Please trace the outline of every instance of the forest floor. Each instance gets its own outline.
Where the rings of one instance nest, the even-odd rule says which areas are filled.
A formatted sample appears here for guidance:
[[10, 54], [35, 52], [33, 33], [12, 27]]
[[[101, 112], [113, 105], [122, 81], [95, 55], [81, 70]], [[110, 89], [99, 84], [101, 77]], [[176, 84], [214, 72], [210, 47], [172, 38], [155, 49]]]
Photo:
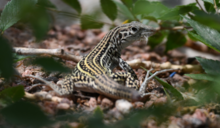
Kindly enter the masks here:
[[[162, 105], [167, 103], [169, 99], [166, 95], [163, 89], [163, 86], [159, 84], [156, 80], [151, 80], [148, 85], [146, 92], [156, 93], [157, 95], [151, 95], [145, 98], [144, 100], [136, 102], [131, 102], [124, 100], [114, 100], [99, 94], [95, 94], [83, 93], [83, 96], [79, 96], [81, 93], [74, 94], [71, 96], [60, 96], [42, 82], [34, 78], [24, 77], [27, 75], [32, 75], [46, 79], [48, 81], [52, 81], [56, 83], [64, 78], [64, 75], [56, 72], [46, 72], [39, 66], [28, 64], [31, 58], [27, 58], [17, 62], [16, 64], [16, 68], [18, 72], [23, 78], [15, 78], [12, 83], [12, 86], [24, 85], [26, 93], [26, 98], [24, 100], [32, 99], [31, 101], [36, 103], [46, 114], [52, 118], [57, 116], [61, 113], [72, 113], [76, 112], [78, 113], [83, 112], [91, 115], [98, 106], [103, 112], [103, 121], [106, 126], [111, 126], [110, 124], [124, 119], [132, 111], [139, 109], [145, 109], [152, 108], [152, 106]], [[56, 26], [52, 27], [43, 41], [36, 43], [31, 31], [29, 29], [23, 28], [12, 27], [5, 31], [4, 36], [11, 42], [13, 47], [17, 47], [49, 49], [64, 49], [64, 51], [77, 56], [83, 56], [89, 53], [105, 35], [106, 33], [98, 29], [90, 30], [81, 30], [79, 25], [73, 25], [64, 27]], [[169, 116], [165, 122], [160, 123], [152, 117], [148, 117], [140, 122], [140, 126], [149, 128], [164, 127], [176, 128], [177, 127], [220, 127], [219, 121], [220, 107], [218, 104], [208, 104], [201, 106], [179, 106], [175, 109], [175, 113]], [[169, 62], [174, 65], [187, 65], [185, 64], [199, 65], [195, 58], [189, 58], [184, 54], [176, 50], [172, 50], [164, 54], [165, 46], [166, 45], [162, 44], [153, 49], [148, 46], [145, 41], [139, 41], [133, 43], [122, 51], [122, 55], [121, 58], [126, 61], [130, 61], [138, 59], [144, 61], [149, 61], [161, 64], [167, 62]], [[183, 92], [187, 92], [191, 85], [189, 77], [184, 76], [184, 72], [179, 71], [172, 77], [168, 76], [173, 72], [168, 72], [158, 75], [158, 77], [169, 83], [174, 87]], [[205, 53], [218, 54], [215, 52], [209, 50], [207, 46], [188, 40], [185, 46]], [[140, 67], [133, 69], [138, 76], [138, 80], [142, 83], [146, 75], [146, 71]], [[70, 127], [82, 127], [83, 121], [79, 119], [77, 120], [69, 120], [64, 122]], [[61, 59], [54, 57], [57, 60], [62, 62], [63, 64], [72, 69], [76, 66], [77, 62], [69, 60]], [[63, 123], [58, 122], [50, 126], [51, 127], [58, 128], [63, 126]], [[115, 68], [114, 72], [119, 71], [123, 71], [119, 68]], [[42, 56], [49, 56], [45, 54]], [[196, 72], [195, 70], [190, 73]]]

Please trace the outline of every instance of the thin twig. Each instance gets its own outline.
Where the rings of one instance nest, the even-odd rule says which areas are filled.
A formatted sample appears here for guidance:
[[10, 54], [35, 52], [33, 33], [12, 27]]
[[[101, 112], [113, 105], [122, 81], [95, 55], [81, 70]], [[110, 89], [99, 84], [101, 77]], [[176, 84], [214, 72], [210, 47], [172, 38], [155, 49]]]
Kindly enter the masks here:
[[213, 0], [214, 4], [214, 8], [215, 8], [217, 14], [219, 15], [218, 10], [217, 3], [216, 5], [216, 0]]
[[141, 67], [141, 66], [148, 69], [152, 68], [159, 69], [180, 69], [180, 71], [186, 73], [199, 72], [203, 72], [203, 70], [201, 66], [199, 65], [193, 65], [189, 64], [185, 65], [174, 65], [169, 62], [163, 63], [162, 64], [156, 63], [149, 61], [143, 61], [140, 59], [136, 59], [131, 61], [125, 61], [132, 67], [130, 68], [137, 69]]
[[58, 103], [62, 101], [64, 98], [56, 97], [58, 96], [53, 96], [47, 93], [48, 92], [44, 92], [40, 91], [42, 92], [38, 92], [34, 94], [33, 94], [26, 92], [25, 93], [24, 97], [28, 99], [36, 100], [40, 100], [38, 99], [43, 100], [48, 100], [56, 102], [58, 102]]
[[198, 0], [196, 0], [196, 1], [198, 5], [201, 9], [202, 10], [205, 12], [206, 12], [202, 7], [199, 2]]
[[157, 30], [157, 31], [162, 30], [175, 30], [173, 31], [177, 30], [190, 29], [192, 29], [192, 27], [186, 26], [177, 26], [170, 28], [162, 27], [158, 29]]

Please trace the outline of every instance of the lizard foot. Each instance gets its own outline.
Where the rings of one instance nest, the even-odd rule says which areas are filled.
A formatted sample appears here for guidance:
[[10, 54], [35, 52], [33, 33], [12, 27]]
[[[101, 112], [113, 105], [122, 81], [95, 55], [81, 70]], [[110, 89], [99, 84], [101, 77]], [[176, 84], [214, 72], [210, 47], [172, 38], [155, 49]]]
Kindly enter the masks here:
[[150, 95], [153, 93], [145, 93], [146, 88], [149, 81], [149, 80], [153, 79], [156, 75], [170, 71], [175, 71], [180, 69], [166, 69], [158, 71], [157, 71], [149, 77], [150, 72], [154, 69], [152, 68], [149, 70], [148, 70], [146, 75], [145, 78], [144, 82], [142, 83], [140, 87], [139, 92], [142, 96], [142, 97], [146, 95]]

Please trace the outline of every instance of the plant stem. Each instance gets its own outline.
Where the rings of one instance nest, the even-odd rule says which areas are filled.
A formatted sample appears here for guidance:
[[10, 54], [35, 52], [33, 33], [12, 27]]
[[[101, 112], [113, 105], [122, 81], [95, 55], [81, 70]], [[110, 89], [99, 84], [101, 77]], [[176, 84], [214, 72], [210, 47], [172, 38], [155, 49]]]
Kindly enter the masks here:
[[214, 8], [215, 8], [217, 14], [219, 15], [218, 10], [217, 3], [216, 5], [216, 0], [213, 0], [214, 4]]
[[198, 5], [201, 9], [202, 10], [205, 12], [206, 12], [202, 7], [199, 2], [198, 0], [196, 0], [196, 1]]

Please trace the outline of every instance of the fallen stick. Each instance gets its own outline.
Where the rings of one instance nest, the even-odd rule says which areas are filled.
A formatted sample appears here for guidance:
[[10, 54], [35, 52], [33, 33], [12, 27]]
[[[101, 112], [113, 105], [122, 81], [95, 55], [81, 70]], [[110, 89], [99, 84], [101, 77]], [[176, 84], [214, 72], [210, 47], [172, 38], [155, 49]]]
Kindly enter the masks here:
[[76, 56], [71, 54], [64, 51], [64, 49], [40, 49], [30, 48], [14, 47], [13, 50], [14, 48], [14, 52], [20, 55], [41, 55], [43, 54], [50, 55], [61, 58], [68, 60], [73, 60], [71, 61], [77, 62], [81, 60], [83, 58], [80, 56]]

